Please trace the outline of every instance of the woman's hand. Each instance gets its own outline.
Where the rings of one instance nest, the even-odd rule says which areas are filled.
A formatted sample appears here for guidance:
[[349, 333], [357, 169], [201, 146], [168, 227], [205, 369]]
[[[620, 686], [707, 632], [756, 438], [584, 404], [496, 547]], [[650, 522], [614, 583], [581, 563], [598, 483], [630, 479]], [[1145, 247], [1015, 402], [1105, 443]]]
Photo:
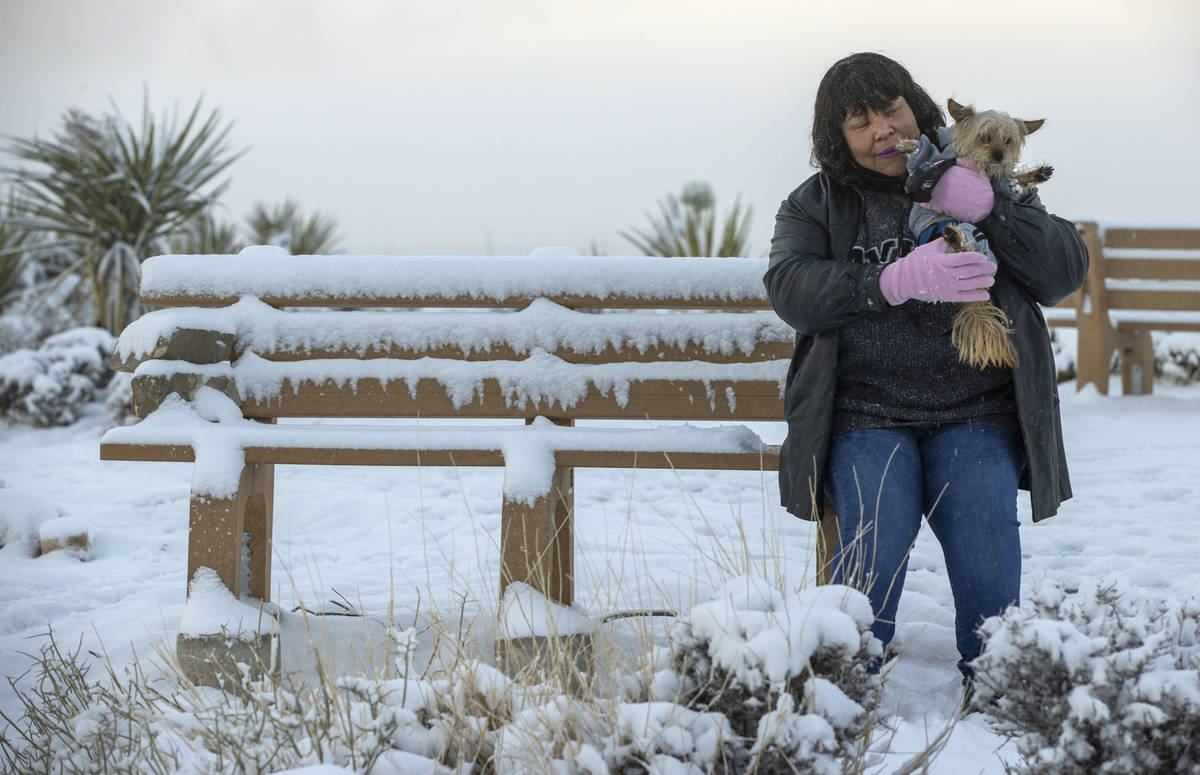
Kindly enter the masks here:
[[886, 301], [894, 307], [908, 300], [961, 302], [970, 301], [984, 301], [988, 299], [987, 288], [993, 285], [996, 266], [982, 254], [975, 252], [948, 253], [948, 245], [943, 237], [915, 248], [911, 253], [884, 267], [879, 279], [880, 289]]
[[929, 202], [919, 205], [947, 215], [958, 221], [975, 223], [990, 213], [994, 203], [994, 194], [990, 180], [982, 173], [977, 171], [964, 159], [960, 157], [956, 161], [956, 165], [946, 171], [932, 190]]

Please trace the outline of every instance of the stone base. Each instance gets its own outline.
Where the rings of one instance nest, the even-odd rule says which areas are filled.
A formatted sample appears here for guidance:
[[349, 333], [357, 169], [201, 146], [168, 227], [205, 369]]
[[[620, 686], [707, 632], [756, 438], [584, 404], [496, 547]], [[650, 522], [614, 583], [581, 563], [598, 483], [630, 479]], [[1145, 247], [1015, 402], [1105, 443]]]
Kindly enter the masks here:
[[554, 681], [573, 694], [581, 694], [588, 683], [595, 665], [595, 638], [592, 632], [557, 636], [531, 636], [496, 640], [495, 645], [496, 667], [512, 678], [541, 681]]
[[62, 537], [40, 538], [40, 554], [44, 555], [54, 551], [67, 549], [84, 556], [90, 552], [91, 546], [88, 534], [84, 533]]
[[177, 659], [184, 676], [197, 685], [215, 687], [231, 693], [240, 694], [244, 691], [242, 664], [246, 667], [246, 674], [250, 680], [260, 680], [264, 674], [278, 677], [280, 672], [277, 641], [274, 635], [244, 635], [249, 641], [219, 635], [186, 636], [181, 634], [177, 637], [176, 650]]

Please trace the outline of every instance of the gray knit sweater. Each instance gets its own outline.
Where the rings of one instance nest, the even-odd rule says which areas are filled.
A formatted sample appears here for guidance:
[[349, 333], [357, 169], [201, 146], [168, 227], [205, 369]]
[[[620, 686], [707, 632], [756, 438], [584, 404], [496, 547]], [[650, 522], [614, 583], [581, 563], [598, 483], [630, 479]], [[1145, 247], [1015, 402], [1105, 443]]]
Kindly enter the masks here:
[[[877, 313], [859, 318], [840, 329], [833, 433], [862, 429], [986, 420], [1016, 422], [1011, 369], [992, 367], [981, 370], [960, 363], [948, 335], [958, 304], [910, 301], [896, 307], [886, 306]], [[866, 207], [851, 261], [887, 264], [908, 253], [913, 247], [913, 236], [908, 227], [908, 206], [883, 193], [865, 192]]]

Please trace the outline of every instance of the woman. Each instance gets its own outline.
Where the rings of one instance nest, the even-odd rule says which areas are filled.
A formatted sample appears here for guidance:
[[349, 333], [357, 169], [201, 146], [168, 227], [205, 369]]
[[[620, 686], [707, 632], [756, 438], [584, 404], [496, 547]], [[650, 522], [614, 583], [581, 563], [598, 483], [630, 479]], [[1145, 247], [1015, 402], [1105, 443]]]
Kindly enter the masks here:
[[[774, 310], [798, 333], [784, 393], [788, 434], [781, 453], [780, 482], [783, 505], [800, 518], [820, 519], [827, 496], [842, 521], [830, 580], [858, 587], [869, 595], [877, 618], [873, 630], [886, 647], [895, 632], [895, 615], [911, 549], [924, 514], [942, 546], [956, 609], [956, 637], [964, 683], [973, 676], [969, 663], [982, 651], [977, 625], [1019, 600], [1021, 559], [1016, 504], [1017, 488], [1030, 490], [1034, 521], [1050, 517], [1071, 494], [1063, 448], [1053, 356], [1039, 305], [1053, 305], [1079, 288], [1087, 272], [1087, 252], [1072, 223], [1047, 213], [1034, 191], [1014, 199], [994, 195], [988, 179], [966, 166], [951, 166], [935, 186], [930, 207], [981, 229], [990, 242], [999, 267], [977, 253], [947, 254], [943, 239], [915, 247], [907, 226], [910, 203], [905, 193], [905, 158], [894, 151], [896, 141], [924, 134], [936, 143], [942, 112], [902, 65], [879, 54], [861, 52], [833, 64], [818, 88], [812, 134], [814, 165], [820, 169], [788, 196], [779, 210], [765, 282]], [[956, 302], [988, 299], [988, 291], [1009, 318], [1019, 366], [978, 369], [960, 363], [949, 338]]]

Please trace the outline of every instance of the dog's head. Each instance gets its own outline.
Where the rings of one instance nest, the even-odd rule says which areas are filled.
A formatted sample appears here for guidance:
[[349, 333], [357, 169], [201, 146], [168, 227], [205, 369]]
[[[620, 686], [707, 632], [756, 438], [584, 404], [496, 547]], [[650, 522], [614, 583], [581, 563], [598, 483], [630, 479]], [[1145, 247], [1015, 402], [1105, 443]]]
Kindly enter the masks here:
[[1008, 177], [1014, 172], [1027, 136], [1041, 127], [1045, 119], [1026, 121], [995, 110], [976, 112], [973, 106], [964, 106], [949, 98], [948, 103], [949, 112], [955, 123], [951, 128], [951, 149], [959, 156], [971, 161], [975, 167], [992, 179]]

